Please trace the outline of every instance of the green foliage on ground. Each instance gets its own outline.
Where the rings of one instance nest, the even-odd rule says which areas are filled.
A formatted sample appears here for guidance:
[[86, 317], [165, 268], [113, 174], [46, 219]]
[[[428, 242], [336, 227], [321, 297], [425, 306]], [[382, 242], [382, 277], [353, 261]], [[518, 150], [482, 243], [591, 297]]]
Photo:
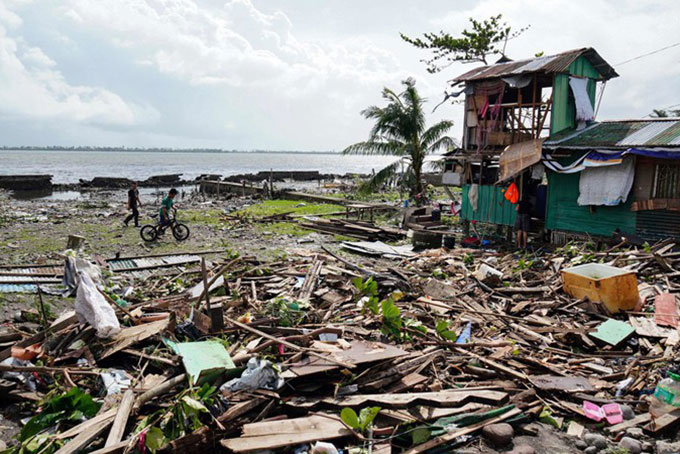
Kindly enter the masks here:
[[42, 411], [30, 419], [24, 426], [17, 436], [18, 444], [4, 452], [15, 454], [29, 454], [33, 453], [50, 454], [55, 452], [64, 442], [54, 440], [50, 433], [50, 428], [59, 425], [61, 432], [69, 427], [74, 426], [86, 419], [94, 417], [100, 409], [101, 404], [95, 402], [91, 396], [77, 387], [73, 387], [65, 393], [52, 392], [46, 396], [41, 405]]

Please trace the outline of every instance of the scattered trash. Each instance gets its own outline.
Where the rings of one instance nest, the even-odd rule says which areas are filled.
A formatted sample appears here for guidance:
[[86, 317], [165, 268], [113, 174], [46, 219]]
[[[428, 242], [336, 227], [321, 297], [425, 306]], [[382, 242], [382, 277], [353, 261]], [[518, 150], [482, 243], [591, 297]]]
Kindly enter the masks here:
[[120, 332], [120, 324], [113, 309], [96, 286], [88, 273], [84, 271], [78, 271], [78, 288], [75, 301], [75, 310], [81, 323], [87, 322], [95, 328], [97, 336], [105, 338], [110, 337]]
[[248, 390], [252, 391], [258, 389], [279, 390], [284, 384], [284, 379], [280, 377], [279, 372], [271, 362], [267, 360], [255, 358], [251, 358], [247, 363], [247, 367], [243, 372], [240, 378], [236, 378], [225, 383], [220, 389], [232, 392], [244, 390]]
[[125, 390], [131, 387], [132, 381], [131, 377], [127, 373], [126, 371], [117, 369], [111, 369], [100, 374], [104, 387], [107, 396], [116, 394], [120, 394]]

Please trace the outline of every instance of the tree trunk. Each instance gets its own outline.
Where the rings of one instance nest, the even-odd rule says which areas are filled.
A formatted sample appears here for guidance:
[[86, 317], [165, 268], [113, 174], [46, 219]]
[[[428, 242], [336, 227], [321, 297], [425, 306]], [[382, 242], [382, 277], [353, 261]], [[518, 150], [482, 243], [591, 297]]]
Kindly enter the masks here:
[[419, 206], [423, 205], [424, 194], [423, 193], [422, 174], [422, 170], [421, 163], [414, 163], [413, 170], [415, 181], [413, 189], [414, 194], [413, 195], [414, 197], [420, 194], [420, 198], [416, 198], [416, 204]]

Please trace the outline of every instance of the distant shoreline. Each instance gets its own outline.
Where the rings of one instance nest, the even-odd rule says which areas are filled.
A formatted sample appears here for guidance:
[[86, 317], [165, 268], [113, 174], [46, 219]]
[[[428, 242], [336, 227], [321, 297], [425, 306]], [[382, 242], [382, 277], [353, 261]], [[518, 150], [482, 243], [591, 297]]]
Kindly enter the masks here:
[[[234, 150], [212, 149], [194, 149], [152, 148], [141, 148], [137, 149], [127, 148], [57, 148], [35, 147], [12, 147], [0, 146], [0, 152], [5, 151], [25, 151], [84, 152], [152, 152], [175, 153], [206, 153], [229, 154], [289, 154], [312, 155], [343, 155], [342, 151], [296, 151], [274, 150]], [[441, 156], [438, 154], [431, 154], [430, 156]]]

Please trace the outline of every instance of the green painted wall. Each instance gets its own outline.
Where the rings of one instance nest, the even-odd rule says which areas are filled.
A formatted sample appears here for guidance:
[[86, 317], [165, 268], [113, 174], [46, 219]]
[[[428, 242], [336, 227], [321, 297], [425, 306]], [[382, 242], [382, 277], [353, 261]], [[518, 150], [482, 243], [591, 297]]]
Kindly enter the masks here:
[[462, 218], [468, 220], [475, 220], [479, 222], [513, 226], [516, 216], [515, 206], [506, 200], [500, 187], [492, 186], [479, 186], [478, 195], [477, 211], [473, 211], [468, 199], [468, 195], [470, 184], [462, 186], [463, 199], [462, 212]]
[[585, 57], [581, 56], [570, 65], [568, 74], [558, 74], [554, 76], [553, 97], [553, 101], [551, 117], [551, 135], [566, 129], [575, 127], [575, 106], [573, 98], [571, 95], [569, 84], [569, 74], [573, 75], [590, 78], [588, 85], [588, 91], [593, 107], [595, 102], [596, 86], [596, 80], [601, 79], [601, 75], [597, 71]]
[[618, 227], [622, 233], [636, 233], [636, 213], [629, 210], [633, 200], [632, 191], [625, 204], [611, 207], [602, 206], [594, 207], [592, 214], [589, 206], [579, 206], [577, 202], [579, 191], [579, 183], [580, 173], [564, 174], [548, 171], [548, 194], [546, 220], [546, 228], [550, 230], [560, 230], [587, 233], [594, 235], [610, 236]]

